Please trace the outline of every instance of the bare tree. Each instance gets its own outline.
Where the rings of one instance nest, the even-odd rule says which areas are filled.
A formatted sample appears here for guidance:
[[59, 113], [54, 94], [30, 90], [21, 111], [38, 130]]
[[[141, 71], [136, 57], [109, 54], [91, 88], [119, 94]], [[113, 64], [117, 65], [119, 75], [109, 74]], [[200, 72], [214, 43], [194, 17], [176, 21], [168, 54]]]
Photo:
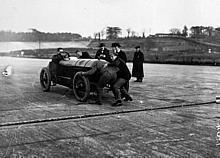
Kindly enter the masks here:
[[95, 33], [94, 34], [94, 39], [98, 39], [99, 41], [101, 38], [101, 33], [99, 32]]
[[105, 32], [103, 29], [100, 33], [102, 40], [104, 38]]
[[173, 34], [181, 34], [181, 33], [180, 29], [176, 28], [172, 28], [171, 30], [170, 28], [170, 32]]
[[97, 39], [98, 33], [94, 33], [93, 36], [94, 34], [94, 39]]
[[97, 34], [98, 36], [99, 41], [101, 38], [101, 33], [99, 31]]
[[188, 35], [188, 29], [186, 25], [185, 25], [182, 31], [182, 35], [185, 37], [189, 36]]
[[136, 32], [135, 31], [131, 31], [131, 36], [134, 37], [136, 36]]
[[145, 32], [146, 31], [142, 32], [142, 37], [145, 38]]
[[127, 37], [129, 38], [130, 37], [131, 29], [129, 28], [127, 29], [126, 30], [128, 34]]

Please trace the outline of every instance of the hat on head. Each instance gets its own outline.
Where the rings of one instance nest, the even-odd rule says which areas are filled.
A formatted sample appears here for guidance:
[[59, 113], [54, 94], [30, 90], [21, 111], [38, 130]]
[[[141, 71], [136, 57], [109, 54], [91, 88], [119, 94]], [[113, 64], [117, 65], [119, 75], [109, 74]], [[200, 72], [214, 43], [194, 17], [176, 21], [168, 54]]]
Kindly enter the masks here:
[[106, 45], [104, 43], [100, 43], [99, 46], [100, 47], [104, 47]]
[[82, 52], [81, 51], [77, 49], [75, 52], [77, 54], [78, 52]]
[[136, 46], [135, 49], [141, 48], [140, 47], [140, 46]]
[[112, 43], [112, 47], [120, 47], [122, 46], [118, 43]]
[[64, 49], [60, 47], [58, 48], [57, 49], [58, 53], [61, 49], [62, 50]]

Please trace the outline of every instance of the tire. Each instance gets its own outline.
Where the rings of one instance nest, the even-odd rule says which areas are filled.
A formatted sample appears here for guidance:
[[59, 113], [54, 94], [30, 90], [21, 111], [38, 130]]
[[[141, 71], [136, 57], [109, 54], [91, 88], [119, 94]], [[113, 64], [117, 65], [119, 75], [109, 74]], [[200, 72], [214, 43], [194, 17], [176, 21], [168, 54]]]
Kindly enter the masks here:
[[44, 92], [46, 92], [50, 91], [51, 83], [51, 75], [49, 69], [46, 67], [42, 68], [42, 69], [40, 73], [40, 81], [41, 87]]
[[81, 75], [81, 72], [77, 72], [74, 76], [73, 81], [73, 92], [76, 99], [83, 102], [86, 101], [89, 96], [90, 92], [90, 83], [87, 77]]

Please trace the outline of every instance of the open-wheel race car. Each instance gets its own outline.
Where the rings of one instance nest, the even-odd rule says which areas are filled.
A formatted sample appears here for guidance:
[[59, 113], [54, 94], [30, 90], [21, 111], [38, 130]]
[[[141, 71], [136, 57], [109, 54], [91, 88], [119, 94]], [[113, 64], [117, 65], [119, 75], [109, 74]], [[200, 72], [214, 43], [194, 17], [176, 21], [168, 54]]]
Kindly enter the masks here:
[[[86, 101], [90, 95], [90, 93], [96, 94], [97, 96], [97, 84], [99, 77], [100, 77], [98, 73], [96, 73], [90, 76], [85, 76], [81, 75], [82, 70], [84, 72], [89, 70], [93, 67], [95, 62], [103, 62], [103, 64], [107, 63], [107, 61], [95, 59], [70, 59], [72, 60], [64, 61], [65, 60], [60, 61], [58, 65], [57, 66], [56, 80], [56, 84], [62, 85], [71, 88], [73, 91], [75, 98], [80, 101]], [[40, 83], [43, 90], [44, 91], [50, 91], [51, 86], [52, 76], [51, 71], [48, 64], [47, 68], [46, 66], [41, 69], [40, 76]]]

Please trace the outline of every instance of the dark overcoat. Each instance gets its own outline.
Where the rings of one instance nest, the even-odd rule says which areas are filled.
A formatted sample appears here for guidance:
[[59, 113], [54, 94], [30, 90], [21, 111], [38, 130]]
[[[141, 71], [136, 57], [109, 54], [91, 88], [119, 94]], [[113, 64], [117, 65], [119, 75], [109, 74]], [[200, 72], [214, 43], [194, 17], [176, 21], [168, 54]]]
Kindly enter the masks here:
[[125, 60], [120, 59], [122, 58], [117, 57], [114, 61], [108, 64], [110, 66], [117, 66], [119, 69], [119, 71], [117, 71], [117, 78], [122, 78], [128, 81], [130, 80], [131, 76], [130, 70], [129, 69], [124, 61]]
[[132, 76], [133, 77], [138, 77], [136, 78], [143, 77], [144, 77], [143, 65], [144, 61], [144, 54], [140, 51], [136, 51], [134, 54], [133, 61]]
[[117, 52], [119, 58], [122, 59], [126, 64], [127, 60], [127, 57], [124, 51], [120, 50], [121, 51]]

